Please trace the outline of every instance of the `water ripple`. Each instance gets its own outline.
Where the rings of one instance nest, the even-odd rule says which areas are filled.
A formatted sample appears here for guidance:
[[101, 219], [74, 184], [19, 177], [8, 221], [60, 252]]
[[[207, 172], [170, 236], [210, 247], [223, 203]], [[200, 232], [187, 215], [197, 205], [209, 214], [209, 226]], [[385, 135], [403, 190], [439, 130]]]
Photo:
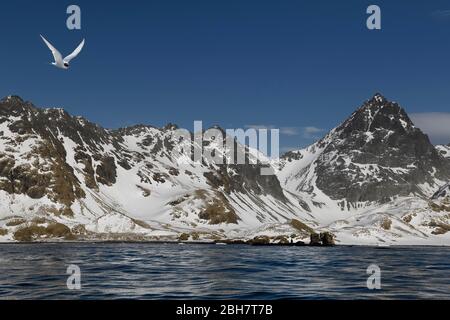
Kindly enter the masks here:
[[[200, 245], [140, 244], [72, 244], [63, 243], [59, 244], [0, 244], [1, 255], [0, 264], [0, 298], [11, 299], [249, 299], [433, 299], [450, 299], [450, 248], [390, 248], [383, 250], [367, 247], [341, 247], [327, 248], [305, 247], [268, 247]], [[366, 288], [366, 269], [371, 264], [378, 264], [382, 271], [382, 290], [372, 292]], [[68, 290], [66, 286], [67, 275], [66, 270], [69, 264], [77, 264], [82, 270], [82, 289], [78, 291]]]

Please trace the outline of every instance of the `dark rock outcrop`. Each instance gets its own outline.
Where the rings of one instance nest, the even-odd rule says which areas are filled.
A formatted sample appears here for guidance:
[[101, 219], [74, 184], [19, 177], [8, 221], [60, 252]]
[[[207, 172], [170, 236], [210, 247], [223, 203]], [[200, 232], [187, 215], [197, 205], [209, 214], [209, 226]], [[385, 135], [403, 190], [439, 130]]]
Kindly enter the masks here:
[[319, 234], [315, 233], [311, 233], [310, 238], [310, 245], [313, 246], [334, 246], [335, 244], [334, 235], [329, 232], [324, 232]]
[[320, 239], [323, 246], [335, 246], [334, 235], [328, 232], [322, 232], [324, 233], [320, 233]]
[[432, 200], [442, 199], [446, 197], [450, 196], [450, 183], [448, 183], [441, 187], [440, 187], [438, 191], [432, 196]]
[[314, 246], [318, 246], [322, 244], [321, 241], [320, 234], [314, 233], [313, 232], [310, 236], [310, 245]]

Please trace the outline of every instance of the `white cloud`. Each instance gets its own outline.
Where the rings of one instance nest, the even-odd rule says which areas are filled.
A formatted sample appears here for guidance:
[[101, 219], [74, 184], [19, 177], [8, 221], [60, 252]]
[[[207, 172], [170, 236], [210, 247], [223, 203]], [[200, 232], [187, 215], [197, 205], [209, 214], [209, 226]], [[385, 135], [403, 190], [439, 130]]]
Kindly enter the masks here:
[[303, 130], [303, 136], [306, 138], [319, 138], [320, 134], [324, 133], [325, 129], [318, 128], [313, 126], [308, 126], [310, 127], [304, 127]]
[[268, 130], [275, 129], [279, 129], [272, 125], [245, 125], [244, 128], [247, 129], [263, 130], [264, 129]]
[[437, 10], [431, 13], [431, 15], [432, 19], [438, 22], [443, 23], [448, 23], [450, 20], [450, 10], [446, 9], [441, 9], [443, 10]]
[[296, 127], [283, 127], [281, 128], [280, 129], [280, 133], [289, 136], [296, 136], [300, 134], [300, 129], [302, 128]]
[[450, 18], [450, 10], [446, 9], [441, 9], [443, 10], [437, 10], [432, 13], [432, 14], [434, 17], [443, 18]]
[[428, 113], [415, 113], [410, 115], [410, 117], [416, 126], [429, 136], [432, 142], [436, 144], [450, 144], [450, 113], [440, 112], [430, 112]]

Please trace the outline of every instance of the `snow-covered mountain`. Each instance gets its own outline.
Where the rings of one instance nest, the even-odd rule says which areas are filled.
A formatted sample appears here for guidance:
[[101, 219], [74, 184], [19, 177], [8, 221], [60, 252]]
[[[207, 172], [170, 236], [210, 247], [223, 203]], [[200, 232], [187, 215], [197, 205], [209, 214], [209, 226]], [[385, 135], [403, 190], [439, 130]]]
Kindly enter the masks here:
[[[319, 141], [306, 149], [288, 153], [280, 161], [281, 165], [275, 176], [260, 175], [261, 164], [232, 165], [198, 162], [173, 151], [178, 148], [197, 148], [194, 141], [181, 141], [174, 133], [178, 127], [170, 124], [162, 128], [141, 125], [117, 130], [107, 130], [80, 117], [73, 117], [61, 109], [40, 109], [16, 96], [10, 96], [0, 101], [0, 240], [39, 240], [51, 238], [91, 239], [170, 240], [179, 239], [247, 239], [263, 235], [276, 241], [307, 239], [312, 231], [332, 231], [340, 243], [366, 244], [383, 242], [401, 244], [450, 244], [448, 233], [449, 213], [446, 197], [433, 197], [438, 189], [450, 181], [449, 147], [434, 147], [420, 130], [414, 126], [402, 108], [377, 94], [354, 113], [350, 118]], [[209, 153], [230, 157], [220, 141], [205, 139], [202, 147]], [[256, 152], [236, 143], [236, 147], [248, 149], [251, 158]]]
[[371, 243], [378, 242], [401, 243], [429, 243], [450, 244], [450, 238], [429, 236], [437, 219], [448, 226], [449, 216], [447, 210], [436, 210], [437, 205], [430, 200], [436, 191], [450, 180], [450, 162], [444, 151], [447, 147], [435, 148], [430, 142], [428, 137], [415, 127], [404, 110], [396, 103], [387, 101], [382, 95], [376, 94], [373, 98], [367, 101], [345, 121], [319, 141], [306, 149], [287, 153], [282, 160], [282, 168], [278, 175], [282, 185], [286, 190], [309, 200], [308, 204], [319, 224], [335, 233], [342, 242], [351, 243]]
[[[276, 176], [260, 176], [261, 165], [217, 165], [213, 163], [199, 163], [172, 152], [180, 143], [174, 133], [177, 127], [172, 124], [160, 129], [148, 126], [136, 126], [113, 131], [104, 129], [80, 117], [73, 117], [61, 109], [39, 109], [18, 97], [12, 96], [0, 101], [0, 214], [3, 239], [18, 239], [27, 240], [64, 235], [68, 238], [177, 239], [184, 232], [194, 238], [219, 239], [232, 236], [243, 237], [259, 228], [269, 228], [301, 216], [292, 196], [285, 194]], [[211, 152], [225, 153], [221, 144], [205, 139], [203, 147]], [[186, 148], [191, 148], [191, 142], [183, 142]]]

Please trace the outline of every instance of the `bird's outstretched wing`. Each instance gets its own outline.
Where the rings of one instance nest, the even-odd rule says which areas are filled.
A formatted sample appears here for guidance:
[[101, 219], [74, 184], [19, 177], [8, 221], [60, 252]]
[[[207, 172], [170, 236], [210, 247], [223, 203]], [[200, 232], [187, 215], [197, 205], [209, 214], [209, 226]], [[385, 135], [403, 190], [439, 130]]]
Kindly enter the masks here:
[[62, 62], [63, 61], [61, 53], [51, 44], [41, 35], [40, 35], [43, 40], [48, 47], [51, 51], [53, 55], [54, 59], [57, 64]]
[[78, 55], [81, 51], [82, 50], [85, 43], [85, 39], [83, 39], [81, 43], [79, 45], [71, 54], [64, 58], [64, 62], [68, 63]]

